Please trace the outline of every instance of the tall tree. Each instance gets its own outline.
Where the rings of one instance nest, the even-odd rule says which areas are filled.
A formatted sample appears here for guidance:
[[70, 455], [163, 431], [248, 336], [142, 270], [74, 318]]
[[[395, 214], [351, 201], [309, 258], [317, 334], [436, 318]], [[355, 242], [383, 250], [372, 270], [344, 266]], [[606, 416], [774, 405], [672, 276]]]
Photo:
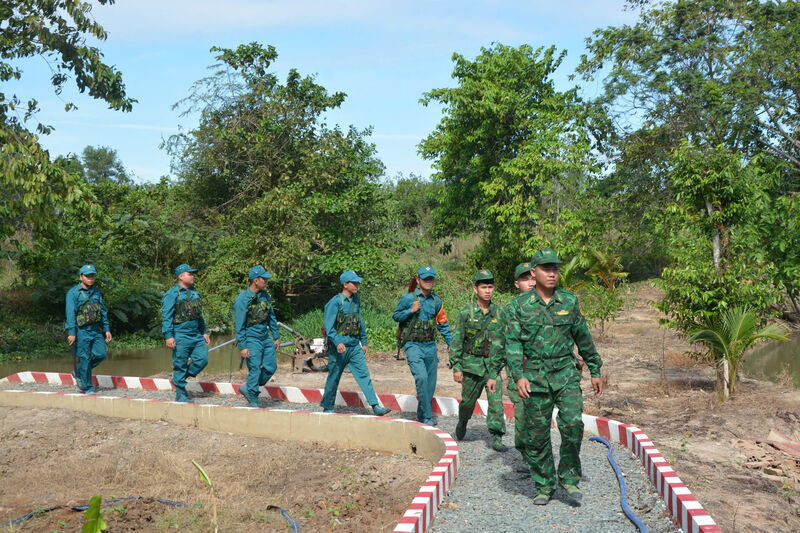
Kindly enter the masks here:
[[420, 154], [434, 161], [434, 179], [446, 185], [439, 205], [434, 211], [435, 230], [441, 236], [477, 231], [486, 232], [477, 260], [487, 267], [507, 267], [517, 263], [521, 254], [530, 254], [543, 244], [564, 244], [563, 233], [573, 220], [595, 165], [591, 151], [593, 140], [587, 124], [587, 114], [574, 89], [564, 92], [555, 90], [552, 76], [565, 55], [552, 48], [535, 50], [526, 44], [517, 48], [496, 44], [470, 60], [458, 54], [453, 54], [455, 87], [434, 89], [424, 94], [422, 104], [439, 103], [444, 106], [444, 115], [437, 127], [419, 146]]
[[195, 83], [190, 96], [178, 106], [200, 112], [200, 122], [194, 130], [170, 138], [167, 144], [176, 171], [198, 214], [221, 224], [226, 236], [216, 242], [218, 254], [207, 276], [230, 293], [210, 303], [221, 318], [230, 312], [229, 302], [248, 267], [260, 262], [277, 276], [283, 293], [310, 293], [320, 289], [329, 290], [329, 281], [348, 268], [383, 278], [393, 271], [388, 265], [397, 246], [390, 234], [386, 193], [377, 182], [384, 165], [377, 159], [374, 146], [366, 140], [369, 130], [330, 128], [321, 120], [324, 113], [344, 102], [344, 93], [330, 93], [310, 77], [303, 77], [292, 68], [283, 82], [269, 69], [278, 56], [274, 48], [252, 43], [232, 49], [212, 48], [219, 63], [213, 67], [213, 75]]
[[84, 171], [84, 177], [89, 183], [96, 184], [100, 183], [105, 180], [109, 180], [124, 185], [130, 185], [132, 182], [119, 158], [116, 150], [105, 146], [86, 146], [82, 153], [82, 160]]
[[[130, 111], [135, 100], [127, 97], [121, 75], [117, 70], [103, 62], [101, 53], [97, 48], [85, 45], [87, 36], [105, 41], [107, 33], [91, 16], [91, 3], [70, 0], [9, 0], [0, 5], [0, 82], [22, 78], [18, 60], [38, 55], [47, 59], [54, 73], [50, 79], [58, 95], [72, 76], [79, 90], [107, 102], [112, 109]], [[52, 131], [50, 126], [39, 123], [34, 127], [35, 133], [29, 129], [28, 122], [39, 109], [37, 101], [31, 97], [27, 101], [15, 94], [10, 95], [0, 92], [0, 205], [0, 241], [10, 236], [24, 225], [40, 226], [50, 223], [54, 210], [64, 205], [77, 202], [84, 194], [79, 177], [50, 161], [49, 153], [40, 146], [38, 136]], [[66, 111], [77, 109], [73, 103], [66, 103]], [[114, 0], [98, 0], [100, 4], [111, 4]]]

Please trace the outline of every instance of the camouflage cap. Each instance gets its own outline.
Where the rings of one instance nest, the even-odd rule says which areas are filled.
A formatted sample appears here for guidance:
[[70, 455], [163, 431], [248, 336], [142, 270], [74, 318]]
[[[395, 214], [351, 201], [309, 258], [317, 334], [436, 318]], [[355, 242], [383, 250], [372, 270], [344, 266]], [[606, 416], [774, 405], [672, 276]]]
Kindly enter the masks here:
[[520, 263], [515, 269], [514, 274], [514, 281], [518, 280], [523, 274], [530, 272], [533, 267], [529, 261], [524, 263]]
[[484, 269], [476, 272], [473, 279], [475, 284], [481, 281], [493, 281], [494, 277], [491, 271]]
[[544, 248], [535, 253], [531, 260], [531, 268], [541, 265], [546, 264], [561, 264], [562, 262], [559, 258], [555, 251], [549, 248]]
[[182, 264], [175, 268], [175, 276], [177, 277], [181, 275], [182, 273], [189, 272], [194, 273], [198, 271], [199, 270], [195, 268], [191, 268], [188, 264]]

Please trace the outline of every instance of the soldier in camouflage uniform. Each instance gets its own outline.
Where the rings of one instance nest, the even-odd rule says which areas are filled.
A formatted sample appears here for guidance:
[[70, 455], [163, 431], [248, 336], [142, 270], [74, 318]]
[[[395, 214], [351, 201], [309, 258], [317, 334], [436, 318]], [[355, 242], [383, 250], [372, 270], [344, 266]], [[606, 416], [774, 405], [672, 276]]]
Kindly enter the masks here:
[[453, 340], [442, 299], [432, 291], [435, 281], [435, 269], [430, 266], [423, 266], [417, 272], [418, 288], [404, 295], [400, 300], [393, 314], [393, 319], [400, 324], [401, 335], [398, 343], [404, 350], [409, 367], [414, 377], [418, 401], [417, 420], [425, 424], [434, 425], [432, 406], [436, 385], [439, 360], [433, 334], [436, 328], [450, 347]]
[[[502, 391], [502, 384], [501, 371], [506, 366], [505, 349], [505, 334], [497, 336], [494, 340], [490, 364], [489, 379], [487, 383], [487, 389], [490, 393], [494, 393], [499, 382], [499, 390]], [[516, 449], [523, 453], [520, 430], [523, 426], [524, 414], [523, 402], [518, 393], [516, 383], [513, 379], [508, 379], [507, 389], [508, 395], [514, 406], [515, 429], [514, 442]], [[515, 287], [522, 293], [532, 290], [535, 285], [530, 262], [518, 264], [514, 271]], [[503, 325], [502, 329], [504, 333], [507, 320], [507, 306], [499, 310], [499, 318]]]
[[74, 374], [76, 384], [81, 392], [92, 395], [95, 391], [92, 380], [92, 370], [106, 358], [106, 344], [112, 340], [106, 308], [100, 292], [94, 285], [96, 278], [96, 270], [94, 266], [89, 264], [81, 267], [79, 271], [80, 283], [70, 289], [66, 296], [66, 319], [65, 328], [69, 345], [73, 347], [73, 352], [76, 360]]
[[162, 331], [166, 340], [166, 346], [173, 350], [173, 382], [176, 392], [176, 402], [188, 402], [189, 398], [185, 389], [187, 377], [196, 377], [208, 364], [208, 345], [210, 341], [203, 315], [201, 295], [194, 287], [195, 270], [186, 264], [180, 264], [175, 270], [177, 281], [176, 285], [169, 289], [162, 298]]
[[[525, 458], [536, 486], [535, 505], [546, 505], [559, 483], [570, 498], [577, 500], [583, 497], [578, 485], [582, 475], [579, 455], [583, 432], [582, 412], [583, 402], [580, 384], [580, 373], [576, 367], [573, 350], [575, 345], [590, 371], [592, 388], [598, 397], [603, 389], [600, 371], [602, 361], [596, 350], [577, 298], [573, 293], [557, 287], [560, 260], [552, 249], [543, 249], [535, 254], [531, 262], [536, 283], [535, 290], [518, 295], [508, 307], [506, 338], [506, 354], [508, 367], [524, 403], [525, 419], [521, 437]], [[551, 419], [554, 406], [558, 407], [557, 425], [561, 435], [560, 460], [556, 477], [550, 434]]]
[[246, 384], [238, 389], [251, 407], [261, 407], [258, 398], [261, 386], [265, 385], [277, 370], [276, 352], [280, 345], [279, 329], [269, 293], [265, 290], [268, 279], [273, 276], [260, 265], [251, 268], [248, 273], [249, 287], [239, 294], [234, 303], [235, 330], [236, 342], [240, 349], [241, 356], [247, 362], [248, 374]]
[[373, 387], [366, 361], [366, 357], [368, 349], [366, 331], [360, 308], [360, 301], [357, 295], [362, 278], [350, 269], [340, 276], [342, 292], [331, 298], [324, 308], [324, 320], [327, 338], [329, 339], [328, 373], [321, 405], [324, 413], [333, 413], [339, 382], [345, 367], [349, 367], [355, 379], [376, 416], [383, 416], [391, 410], [381, 406]]
[[[465, 437], [467, 424], [473, 413], [476, 402], [485, 388], [490, 372], [490, 353], [495, 339], [502, 336], [502, 324], [498, 316], [500, 308], [491, 301], [494, 291], [494, 276], [489, 270], [480, 270], [475, 274], [473, 290], [478, 299], [461, 310], [456, 320], [450, 354], [450, 365], [453, 370], [454, 381], [462, 384], [462, 397], [459, 407], [459, 418], [455, 432], [456, 439], [460, 441]], [[492, 392], [487, 391], [488, 409], [486, 419], [488, 428], [493, 440], [492, 448], [497, 451], [506, 451], [507, 447], [502, 442], [502, 437], [506, 431], [502, 398], [502, 384], [501, 390]]]

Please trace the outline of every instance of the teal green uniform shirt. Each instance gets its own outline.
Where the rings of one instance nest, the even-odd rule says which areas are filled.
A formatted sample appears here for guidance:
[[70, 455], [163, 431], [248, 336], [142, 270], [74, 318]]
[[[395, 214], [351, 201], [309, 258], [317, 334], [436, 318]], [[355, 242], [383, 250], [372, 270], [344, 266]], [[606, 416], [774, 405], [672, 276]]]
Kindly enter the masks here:
[[[360, 301], [357, 295], [354, 294], [351, 298], [344, 297], [343, 293], [339, 293], [330, 299], [325, 306], [324, 311], [324, 323], [326, 330], [326, 334], [330, 339], [334, 346], [336, 346], [341, 343], [348, 347], [357, 346], [359, 343], [366, 348], [367, 344], [367, 338], [366, 331], [363, 319], [360, 309]], [[360, 336], [339, 335], [335, 327], [337, 316], [340, 311], [345, 314], [349, 314], [354, 312], [358, 314], [360, 322]]]
[[175, 338], [176, 334], [185, 336], [204, 335], [207, 333], [205, 321], [203, 317], [178, 324], [174, 324], [174, 311], [175, 305], [178, 300], [192, 300], [201, 298], [199, 292], [193, 287], [186, 289], [177, 284], [169, 289], [162, 298], [162, 333], [166, 339]]
[[[251, 291], [249, 287], [238, 295], [234, 303], [235, 333], [236, 343], [240, 348], [244, 348], [247, 338], [253, 338], [264, 341], [270, 334], [274, 341], [280, 338], [277, 320], [272, 304], [270, 295], [264, 290], [256, 294]], [[248, 310], [251, 304], [257, 304], [263, 301], [269, 308], [268, 317], [266, 321], [259, 323], [247, 325], [247, 318]]]
[[[488, 311], [485, 315], [477, 303], [471, 303], [461, 310], [456, 320], [450, 355], [450, 363], [454, 372], [467, 372], [479, 376], [483, 376], [490, 372], [490, 355], [492, 347], [497, 337], [502, 337], [502, 323], [499, 316], [500, 307], [491, 302]], [[487, 354], [483, 355], [485, 338]]]
[[600, 377], [601, 359], [595, 347], [576, 295], [557, 287], [550, 301], [546, 304], [535, 290], [519, 295], [509, 304], [506, 331], [506, 358], [511, 377], [515, 382], [524, 377], [530, 381], [532, 391], [547, 391], [548, 387], [557, 390], [564, 386], [576, 373], [573, 351], [575, 346], [589, 369], [591, 377]]
[[76, 320], [76, 316], [79, 308], [84, 305], [96, 303], [100, 305], [102, 319], [100, 324], [104, 332], [109, 332], [110, 330], [106, 307], [103, 301], [101, 293], [94, 285], [87, 289], [80, 283], [79, 283], [68, 291], [66, 298], [66, 307], [65, 311], [66, 315], [65, 329], [69, 336], [75, 336], [78, 328]]

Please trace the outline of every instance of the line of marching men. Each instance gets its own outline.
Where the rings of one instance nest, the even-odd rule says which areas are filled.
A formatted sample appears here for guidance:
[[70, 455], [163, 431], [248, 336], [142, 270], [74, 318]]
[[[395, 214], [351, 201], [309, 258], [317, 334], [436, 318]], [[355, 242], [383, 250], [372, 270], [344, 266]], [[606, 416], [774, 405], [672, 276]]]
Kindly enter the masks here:
[[[581, 378], [582, 367], [588, 367], [593, 391], [599, 397], [604, 387], [599, 373], [602, 365], [576, 295], [558, 287], [560, 259], [552, 249], [544, 249], [516, 267], [513, 281], [520, 293], [503, 309], [492, 302], [495, 286], [493, 273], [480, 269], [473, 277], [474, 300], [459, 312], [452, 333], [442, 300], [433, 290], [437, 274], [432, 266], [422, 266], [417, 273], [417, 288], [402, 296], [392, 316], [400, 326], [398, 346], [402, 347], [415, 382], [418, 400], [417, 420], [435, 426], [432, 409], [439, 362], [434, 332], [438, 331], [450, 348], [449, 364], [455, 381], [463, 386], [455, 437], [462, 441], [477, 400], [486, 389], [488, 402], [487, 425], [496, 451], [507, 451], [501, 440], [506, 431], [503, 413], [501, 370], [506, 366], [508, 378], [507, 392], [515, 407], [515, 447], [520, 451], [537, 488], [533, 504], [546, 505], [559, 485], [574, 501], [582, 498], [580, 451], [583, 432]], [[327, 378], [321, 403], [324, 413], [332, 413], [341, 375], [348, 366], [376, 416], [391, 412], [379, 403], [366, 362], [367, 337], [358, 296], [361, 279], [352, 269], [340, 275], [341, 291], [325, 304], [324, 321], [330, 347]], [[251, 407], [260, 407], [259, 392], [277, 370], [276, 352], [280, 344], [278, 325], [266, 283], [272, 275], [259, 264], [248, 271], [249, 286], [238, 295], [234, 304], [236, 342], [248, 367], [247, 382], [239, 390]], [[177, 402], [190, 402], [185, 387], [188, 378], [197, 376], [207, 365], [210, 340], [203, 317], [202, 299], [194, 284], [196, 270], [184, 263], [175, 269], [176, 283], [162, 298], [162, 332], [173, 355], [173, 381]], [[93, 394], [92, 371], [106, 356], [105, 343], [112, 341], [105, 305], [95, 284], [96, 270], [92, 264], [80, 268], [80, 282], [66, 294], [67, 340], [74, 350], [76, 383], [83, 393]], [[561, 435], [560, 461], [556, 472], [550, 437], [550, 425], [554, 407], [558, 408], [557, 425]], [[580, 359], [573, 353], [577, 345]]]

